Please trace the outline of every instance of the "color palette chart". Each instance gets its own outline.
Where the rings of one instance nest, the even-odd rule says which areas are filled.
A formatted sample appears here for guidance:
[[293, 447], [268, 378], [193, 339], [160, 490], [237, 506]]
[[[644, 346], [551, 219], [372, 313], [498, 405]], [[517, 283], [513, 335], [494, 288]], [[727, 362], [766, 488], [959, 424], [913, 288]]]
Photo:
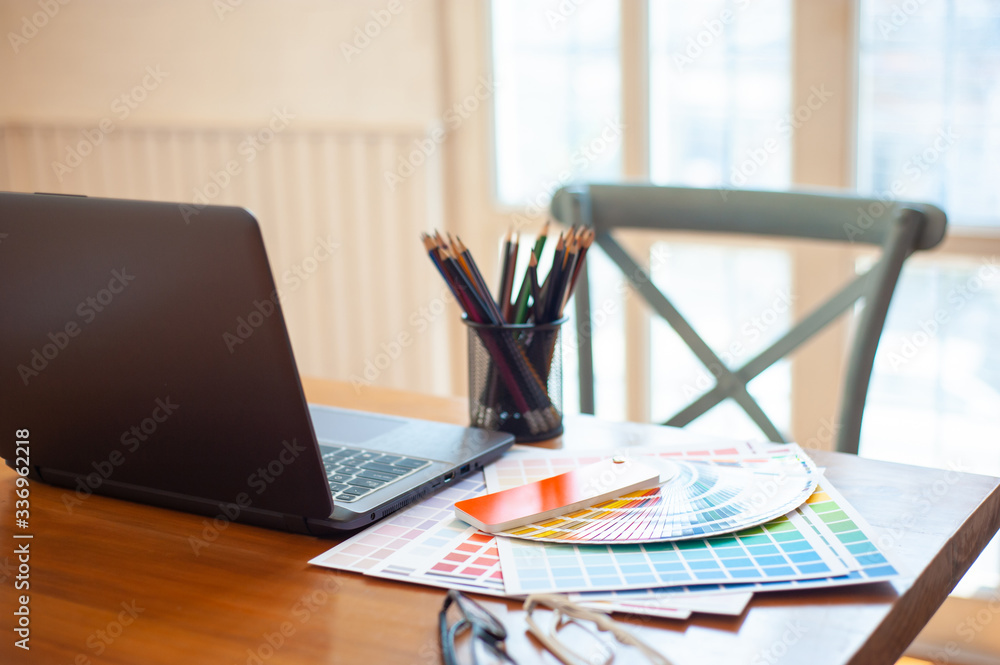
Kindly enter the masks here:
[[842, 561], [800, 515], [794, 513], [766, 525], [731, 535], [698, 540], [620, 545], [551, 544], [506, 538], [498, 540], [507, 591], [515, 594], [554, 593], [660, 587], [698, 583], [750, 582], [801, 579], [836, 576], [850, 572]]
[[[820, 486], [801, 507], [783, 517], [756, 528], [710, 538], [674, 542], [614, 545], [592, 545], [522, 541], [482, 533], [454, 517], [453, 503], [485, 493], [488, 484], [479, 473], [379, 522], [314, 559], [310, 563], [389, 579], [498, 596], [519, 596], [542, 591], [568, 592], [577, 600], [608, 610], [684, 619], [693, 611], [733, 615], [741, 613], [753, 592], [834, 586], [899, 578], [899, 569], [871, 538], [872, 530], [834, 488], [820, 478]], [[736, 442], [722, 446], [636, 447], [623, 451], [604, 451], [574, 454], [517, 447], [497, 464], [486, 471], [506, 486], [544, 478], [618, 453], [681, 460], [701, 460], [716, 467], [755, 467], [759, 469], [783, 455], [799, 455], [798, 446]]]
[[387, 518], [310, 561], [312, 564], [392, 579], [494, 595], [505, 595], [495, 539], [455, 519], [453, 509], [454, 502], [485, 493], [485, 483], [480, 473], [455, 484], [424, 501]]
[[588, 601], [603, 600], [631, 603], [658, 600], [673, 604], [688, 593], [700, 597], [713, 594], [727, 594], [737, 591], [761, 592], [844, 586], [862, 583], [896, 580], [904, 576], [905, 572], [893, 559], [891, 550], [881, 550], [871, 538], [872, 528], [829, 482], [824, 481], [803, 507], [797, 510], [816, 532], [829, 540], [832, 549], [851, 571], [845, 575], [813, 579], [743, 584], [693, 585], [675, 587], [572, 594], [575, 599]]
[[506, 595], [495, 538], [489, 534], [482, 533], [457, 521], [452, 521], [438, 528], [405, 551], [395, 553], [379, 567], [378, 575], [418, 580], [449, 588], [460, 588], [499, 595]]
[[[588, 506], [563, 515], [503, 531], [500, 535], [539, 541], [599, 544], [655, 542], [703, 537], [736, 531], [760, 524], [785, 514], [802, 504], [814, 491], [819, 474], [810, 459], [796, 450], [773, 455], [754, 463], [710, 464], [703, 461], [661, 460], [671, 465], [673, 473], [669, 481], [660, 487], [638, 491]], [[486, 472], [487, 484], [492, 492], [523, 483], [525, 474], [516, 472], [516, 462], [503, 469], [488, 468]], [[642, 455], [645, 464], [658, 456]]]
[[[356, 535], [310, 561], [311, 564], [395, 580], [498, 596], [506, 595], [498, 556], [496, 539], [454, 519], [453, 503], [486, 492], [482, 475], [459, 482], [428, 500], [398, 513]], [[684, 620], [694, 611], [738, 615], [753, 594], [690, 594], [668, 601], [656, 599], [625, 603], [598, 598], [601, 609]]]

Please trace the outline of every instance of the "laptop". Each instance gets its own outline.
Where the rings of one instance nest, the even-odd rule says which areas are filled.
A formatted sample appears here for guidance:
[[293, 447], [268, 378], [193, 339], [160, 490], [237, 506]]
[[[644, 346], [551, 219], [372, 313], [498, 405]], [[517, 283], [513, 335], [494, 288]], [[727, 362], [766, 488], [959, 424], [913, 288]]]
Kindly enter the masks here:
[[[249, 211], [236, 207], [188, 205], [46, 194], [0, 193], [0, 381], [0, 453], [9, 467], [28, 463], [31, 478], [64, 488], [61, 500], [70, 515], [94, 493], [287, 531], [322, 535], [360, 528], [477, 471], [500, 456], [514, 442], [511, 435], [447, 424], [306, 404], [259, 226]], [[16, 431], [28, 430], [28, 445], [16, 445]]]

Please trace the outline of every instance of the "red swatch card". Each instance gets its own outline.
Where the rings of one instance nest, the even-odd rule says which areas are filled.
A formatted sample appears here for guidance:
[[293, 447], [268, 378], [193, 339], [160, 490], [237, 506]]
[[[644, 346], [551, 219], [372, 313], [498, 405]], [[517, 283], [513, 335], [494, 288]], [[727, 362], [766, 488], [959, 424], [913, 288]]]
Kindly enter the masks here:
[[639, 490], [659, 486], [660, 474], [658, 469], [635, 460], [615, 457], [539, 481], [455, 503], [455, 516], [485, 532], [494, 533], [565, 514], [574, 510]]

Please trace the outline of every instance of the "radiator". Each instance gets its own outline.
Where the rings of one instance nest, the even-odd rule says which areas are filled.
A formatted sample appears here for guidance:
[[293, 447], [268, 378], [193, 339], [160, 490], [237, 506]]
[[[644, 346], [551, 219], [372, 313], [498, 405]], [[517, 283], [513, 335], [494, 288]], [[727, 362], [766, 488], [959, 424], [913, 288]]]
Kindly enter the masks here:
[[[400, 157], [410, 155], [425, 134], [421, 131], [368, 129], [302, 129], [276, 112], [265, 123], [247, 129], [123, 127], [17, 124], [0, 125], [0, 189], [245, 206], [259, 219], [276, 282], [282, 287], [282, 305], [301, 374], [353, 382], [359, 392], [370, 384], [449, 395], [465, 389], [454, 384], [465, 351], [454, 324], [458, 312], [420, 245], [419, 232], [443, 225], [440, 155], [432, 154], [417, 167], [400, 167]], [[321, 245], [336, 247], [330, 259], [316, 260], [326, 252], [313, 252]], [[386, 173], [407, 176], [387, 179]]]

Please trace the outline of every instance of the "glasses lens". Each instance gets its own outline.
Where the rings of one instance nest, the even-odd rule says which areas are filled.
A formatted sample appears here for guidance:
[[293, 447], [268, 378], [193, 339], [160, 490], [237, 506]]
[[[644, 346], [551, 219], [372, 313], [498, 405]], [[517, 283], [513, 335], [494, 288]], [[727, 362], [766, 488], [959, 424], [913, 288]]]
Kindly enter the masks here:
[[611, 646], [606, 642], [593, 623], [589, 621], [572, 619], [561, 621], [556, 636], [557, 641], [577, 656], [580, 662], [589, 665], [604, 665], [612, 660], [614, 653]]
[[506, 631], [496, 618], [470, 598], [453, 591], [446, 602], [446, 609], [442, 617], [444, 624], [442, 628], [442, 651], [446, 665], [491, 665], [503, 663], [510, 665], [511, 661], [503, 655], [503, 640], [506, 636]]
[[511, 665], [512, 661], [503, 657], [501, 653], [502, 645], [489, 636], [480, 635], [480, 639], [472, 639], [471, 646], [474, 652], [473, 655], [474, 660], [466, 661], [477, 665]]
[[471, 624], [479, 626], [486, 634], [497, 640], [502, 640], [506, 638], [506, 631], [501, 623], [491, 614], [484, 608], [472, 599], [459, 594], [456, 598], [457, 603]]
[[564, 662], [574, 665], [605, 665], [613, 660], [614, 652], [610, 636], [601, 632], [591, 620], [570, 618], [561, 613], [537, 607], [532, 610], [532, 620], [550, 644], [546, 645]]

